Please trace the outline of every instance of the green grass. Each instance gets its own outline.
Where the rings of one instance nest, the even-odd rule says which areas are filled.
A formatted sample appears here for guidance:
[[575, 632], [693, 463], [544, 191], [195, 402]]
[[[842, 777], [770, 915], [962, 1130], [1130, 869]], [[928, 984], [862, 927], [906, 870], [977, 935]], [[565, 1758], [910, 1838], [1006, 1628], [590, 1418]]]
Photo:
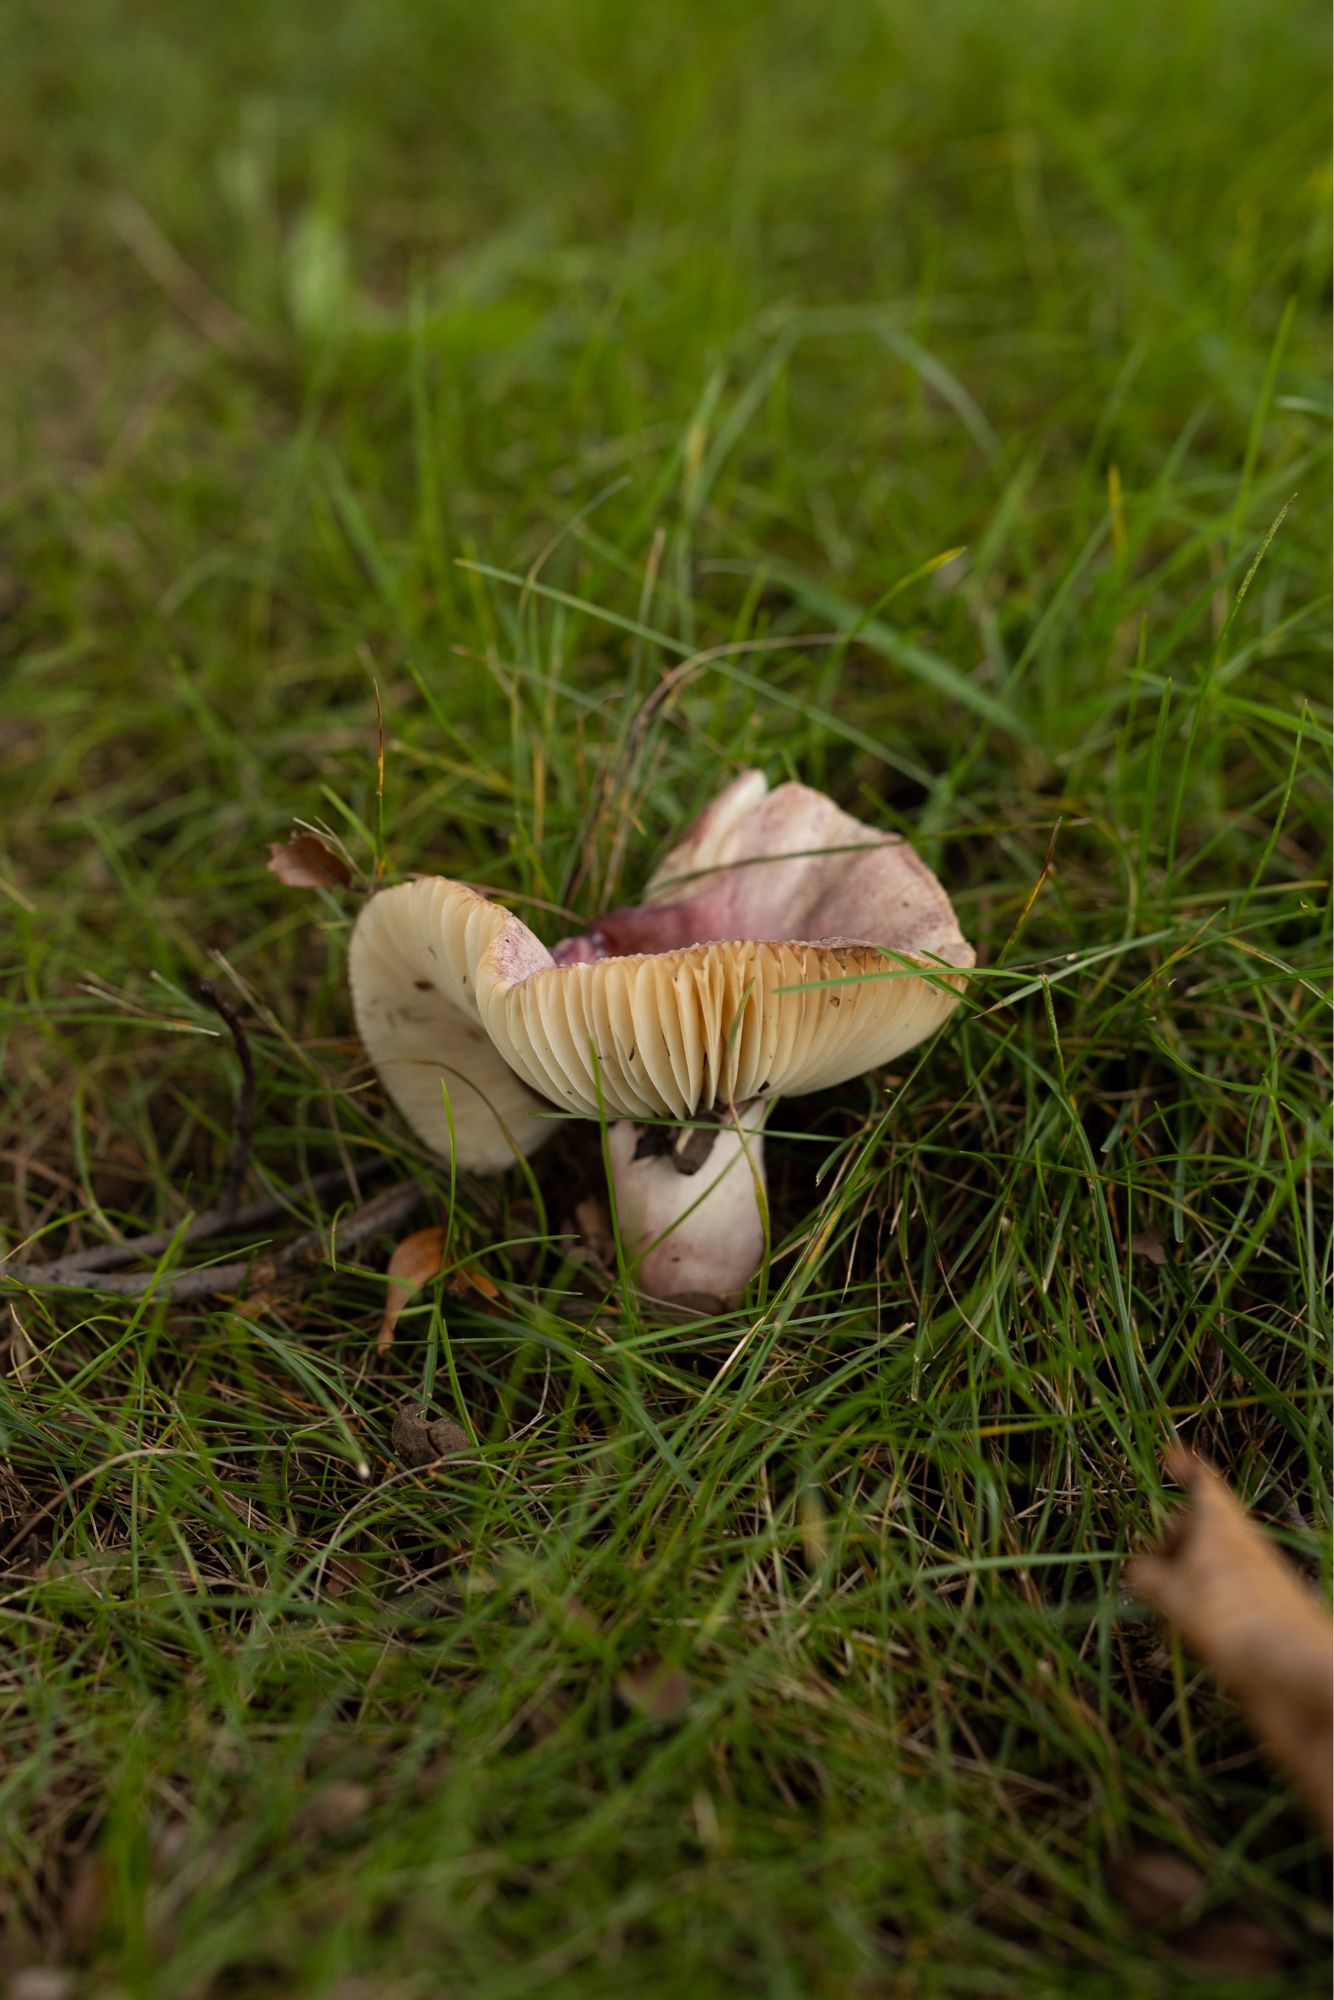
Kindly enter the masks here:
[[[34, 1257], [180, 1221], [213, 1199], [228, 1148], [235, 1077], [200, 977], [244, 1000], [261, 1086], [249, 1192], [290, 1189], [293, 1233], [324, 1212], [303, 1190], [331, 1165], [420, 1175], [438, 1220], [448, 1191], [371, 1083], [351, 1034], [342, 963], [355, 899], [285, 892], [262, 864], [294, 818], [326, 824], [367, 874], [436, 870], [491, 886], [548, 937], [635, 892], [684, 820], [744, 764], [802, 778], [915, 841], [948, 885], [985, 970], [947, 1032], [892, 1072], [778, 1108], [770, 1147], [774, 1250], [762, 1304], [691, 1330], [654, 1327], [568, 1260], [573, 1203], [601, 1184], [598, 1131], [573, 1125], [533, 1161], [536, 1182], [459, 1180], [450, 1240], [499, 1290], [423, 1293], [376, 1358], [384, 1256], [218, 1310], [8, 1290], [3, 1301], [0, 1964], [68, 1967], [72, 1995], [557, 1996], [1175, 1994], [1187, 1975], [1108, 1887], [1118, 1853], [1166, 1846], [1203, 1868], [1206, 1908], [1258, 1916], [1289, 1957], [1248, 1993], [1324, 1991], [1328, 1936], [1316, 1843], [1224, 1700], [1118, 1589], [1121, 1556], [1164, 1518], [1158, 1454], [1175, 1433], [1211, 1454], [1312, 1574], [1328, 1561], [1327, 1077], [1328, 182], [1323, 14], [1238, 0], [1077, 7], [574, 0], [213, 7], [72, 0], [15, 10], [0, 71], [0, 344], [5, 1221]], [[423, 1390], [482, 1439], [476, 1457], [421, 1474], [393, 1462], [391, 1416]], [[689, 1706], [654, 1721], [617, 1690], [646, 1661], [685, 1669]], [[385, 709], [381, 808], [373, 681]], [[1197, 1969], [1192, 1993], [1241, 1990]]]

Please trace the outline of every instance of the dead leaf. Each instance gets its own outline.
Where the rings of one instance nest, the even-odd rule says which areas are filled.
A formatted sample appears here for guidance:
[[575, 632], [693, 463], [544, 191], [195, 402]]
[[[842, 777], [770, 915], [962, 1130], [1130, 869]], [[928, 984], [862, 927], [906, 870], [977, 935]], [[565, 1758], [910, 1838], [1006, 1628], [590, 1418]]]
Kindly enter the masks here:
[[1260, 1977], [1281, 1972], [1292, 1956], [1282, 1939], [1264, 1924], [1244, 1916], [1221, 1915], [1200, 1920], [1171, 1941], [1171, 1948], [1194, 1967], [1234, 1979]]
[[1108, 1885], [1114, 1897], [1138, 1924], [1155, 1927], [1173, 1922], [1202, 1893], [1206, 1881], [1199, 1867], [1182, 1856], [1166, 1850], [1145, 1850], [1120, 1856], [1108, 1870]]
[[268, 1286], [248, 1295], [241, 1302], [239, 1311], [246, 1318], [257, 1319], [272, 1311], [284, 1302], [284, 1294], [278, 1286]]
[[1164, 1266], [1168, 1261], [1168, 1253], [1161, 1234], [1153, 1229], [1147, 1228], [1133, 1233], [1130, 1238], [1130, 1247], [1133, 1252], [1155, 1266]]
[[1334, 1643], [1329, 1616], [1300, 1576], [1251, 1521], [1219, 1475], [1202, 1460], [1185, 1450], [1172, 1453], [1165, 1470], [1186, 1488], [1191, 1505], [1170, 1524], [1158, 1551], [1138, 1558], [1127, 1567], [1126, 1583], [1177, 1628], [1187, 1646], [1213, 1669], [1279, 1765], [1289, 1774], [1328, 1834], [1334, 1827]]
[[455, 1297], [464, 1297], [474, 1291], [490, 1303], [501, 1298], [499, 1288], [489, 1276], [475, 1264], [462, 1265], [451, 1274], [446, 1283], [447, 1290]]
[[690, 1679], [681, 1667], [658, 1660], [651, 1660], [621, 1675], [616, 1684], [618, 1694], [627, 1707], [646, 1720], [657, 1723], [668, 1723], [679, 1719], [690, 1706], [692, 1691]]
[[443, 1256], [444, 1234], [442, 1227], [434, 1226], [411, 1233], [398, 1243], [391, 1254], [387, 1268], [389, 1282], [387, 1300], [378, 1336], [377, 1351], [383, 1355], [392, 1344], [397, 1320], [405, 1306], [420, 1287], [439, 1273]]
[[427, 1421], [411, 1405], [405, 1405], [395, 1415], [391, 1430], [391, 1445], [397, 1456], [408, 1466], [423, 1466], [448, 1457], [474, 1451], [475, 1447], [468, 1435], [458, 1424], [445, 1417]]
[[1281, 1936], [1260, 1920], [1231, 1911], [1215, 1912], [1181, 1924], [1188, 1911], [1203, 1901], [1207, 1878], [1193, 1862], [1169, 1850], [1147, 1850], [1121, 1856], [1109, 1869], [1108, 1886], [1136, 1925], [1165, 1933], [1168, 1950], [1193, 1967], [1239, 1978], [1280, 1971], [1291, 1956]]
[[370, 1788], [356, 1781], [334, 1780], [324, 1786], [299, 1808], [293, 1822], [293, 1830], [302, 1835], [325, 1836], [345, 1831], [357, 1824], [364, 1816], [371, 1803], [372, 1795]]
[[307, 889], [340, 888], [350, 883], [352, 872], [344, 858], [313, 833], [296, 831], [285, 843], [271, 843], [267, 867], [285, 886]]

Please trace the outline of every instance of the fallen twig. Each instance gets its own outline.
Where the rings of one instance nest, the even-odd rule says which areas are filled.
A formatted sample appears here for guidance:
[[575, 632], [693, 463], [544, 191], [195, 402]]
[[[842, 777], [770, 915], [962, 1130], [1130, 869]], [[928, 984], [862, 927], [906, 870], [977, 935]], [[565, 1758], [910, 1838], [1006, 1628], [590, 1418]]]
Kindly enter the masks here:
[[[70, 1264], [34, 1265], [6, 1261], [0, 1264], [0, 1279], [33, 1290], [97, 1291], [136, 1299], [151, 1294], [175, 1303], [262, 1288], [296, 1272], [320, 1265], [331, 1248], [334, 1260], [380, 1232], [400, 1226], [418, 1207], [423, 1195], [415, 1182], [394, 1186], [334, 1223], [307, 1232], [277, 1250], [216, 1265], [165, 1274], [157, 1270], [133, 1274], [70, 1268]], [[231, 1224], [238, 1225], [244, 1211], [236, 1211]]]
[[[201, 1211], [184, 1229], [159, 1231], [113, 1243], [96, 1245], [37, 1267], [48, 1282], [59, 1283], [82, 1274], [108, 1270], [139, 1259], [158, 1257], [174, 1243], [183, 1245], [201, 1242], [225, 1233], [239, 1234], [291, 1212], [293, 1194], [285, 1191], [239, 1207], [222, 1205]], [[339, 1167], [313, 1177], [302, 1192], [316, 1197], [347, 1186], [348, 1175]], [[0, 1273], [8, 1267], [0, 1260]]]

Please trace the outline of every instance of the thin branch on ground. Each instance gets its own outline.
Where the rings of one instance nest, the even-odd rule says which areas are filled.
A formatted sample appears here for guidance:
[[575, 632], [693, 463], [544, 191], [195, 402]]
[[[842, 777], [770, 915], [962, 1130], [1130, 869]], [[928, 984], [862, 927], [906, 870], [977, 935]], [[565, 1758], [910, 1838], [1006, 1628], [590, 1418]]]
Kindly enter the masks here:
[[[31, 1290], [93, 1291], [134, 1298], [152, 1295], [174, 1303], [259, 1290], [293, 1274], [317, 1267], [330, 1256], [330, 1231], [327, 1225], [307, 1232], [278, 1250], [217, 1265], [165, 1274], [158, 1270], [141, 1273], [78, 1271], [67, 1266], [0, 1263], [0, 1279]], [[415, 1182], [392, 1187], [332, 1225], [332, 1262], [382, 1231], [393, 1229], [407, 1220], [422, 1200], [422, 1191]]]
[[[183, 1230], [163, 1230], [113, 1243], [92, 1246], [38, 1267], [47, 1283], [60, 1283], [83, 1274], [105, 1271], [141, 1259], [161, 1256], [174, 1242], [183, 1245], [201, 1242], [226, 1233], [239, 1234], [291, 1213], [296, 1191], [281, 1191], [240, 1207], [223, 1205], [201, 1211]], [[313, 1177], [301, 1192], [311, 1196], [321, 1196], [347, 1187], [348, 1175], [338, 1167]], [[0, 1275], [11, 1267], [0, 1261]], [[368, 1177], [377, 1167], [367, 1169]]]

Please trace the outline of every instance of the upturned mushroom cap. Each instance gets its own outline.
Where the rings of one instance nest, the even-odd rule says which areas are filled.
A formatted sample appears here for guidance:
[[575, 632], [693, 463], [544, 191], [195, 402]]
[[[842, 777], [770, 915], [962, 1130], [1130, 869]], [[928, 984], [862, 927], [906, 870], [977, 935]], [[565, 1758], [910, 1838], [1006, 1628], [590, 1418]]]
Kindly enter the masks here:
[[435, 1151], [449, 1152], [439, 1077], [449, 1080], [462, 1164], [501, 1167], [545, 1137], [529, 1090], [578, 1116], [677, 1120], [759, 1098], [815, 1092], [893, 1059], [932, 1033], [953, 1010], [971, 954], [938, 880], [905, 844], [868, 829], [804, 786], [786, 785], [768, 795], [762, 776], [748, 772], [718, 798], [653, 876], [645, 907], [611, 914], [555, 958], [519, 919], [459, 884], [428, 878], [378, 895], [354, 931], [350, 967], [358, 1028], [400, 1108]]
[[556, 1129], [544, 1100], [534, 1095], [495, 1048], [481, 1022], [471, 981], [472, 956], [506, 915], [461, 885], [439, 878], [424, 878], [377, 893], [360, 913], [351, 938], [347, 968], [359, 1036], [399, 1110], [422, 1139], [439, 1157], [450, 1158], [452, 1117], [459, 1166], [478, 1172], [500, 1172], [513, 1165], [517, 1154], [533, 1152]]
[[684, 1119], [715, 1107], [820, 1090], [893, 1058], [931, 1033], [953, 1011], [957, 992], [874, 945], [728, 940], [574, 964], [512, 964], [505, 939], [478, 960], [475, 976], [483, 1020], [496, 1047], [533, 1088], [580, 1116]]
[[577, 1109], [591, 1086], [590, 1051], [596, 1048], [603, 1104], [617, 1115], [686, 1117], [717, 1106], [820, 1090], [897, 1057], [933, 1032], [953, 1010], [973, 955], [940, 882], [905, 842], [865, 826], [812, 789], [791, 782], [770, 793], [761, 772], [744, 772], [715, 799], [654, 872], [641, 905], [601, 916], [584, 937], [559, 944], [554, 955], [567, 985], [532, 976], [518, 1010], [507, 1005], [486, 1019], [497, 1044], [536, 1088]]
[[565, 941], [554, 955], [564, 962], [727, 939], [866, 943], [886, 947], [916, 959], [965, 968], [974, 964], [974, 952], [961, 936], [954, 910], [937, 877], [902, 839], [867, 826], [809, 787], [788, 782], [769, 793], [763, 773], [746, 770], [713, 800], [651, 876], [640, 905], [599, 916], [584, 938]]

